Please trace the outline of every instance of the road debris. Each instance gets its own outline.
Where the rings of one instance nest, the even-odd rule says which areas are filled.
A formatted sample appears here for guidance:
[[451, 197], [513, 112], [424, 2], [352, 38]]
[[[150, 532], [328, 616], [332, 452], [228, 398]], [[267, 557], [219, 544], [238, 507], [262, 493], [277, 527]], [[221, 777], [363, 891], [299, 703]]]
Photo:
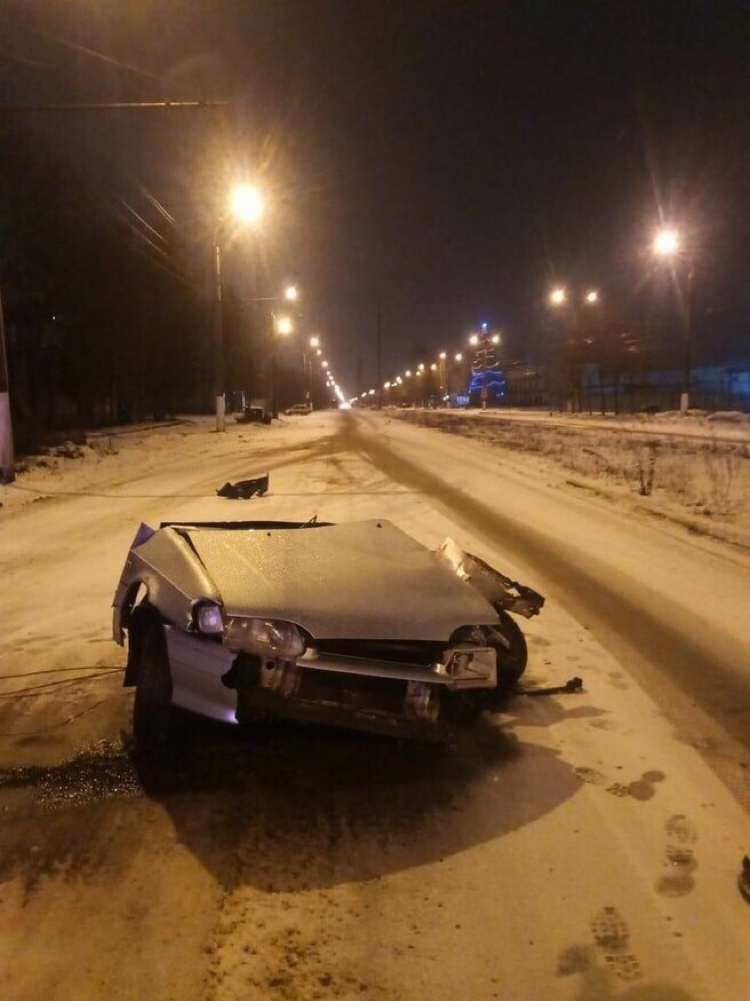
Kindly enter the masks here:
[[750, 856], [746, 855], [743, 859], [741, 871], [738, 878], [738, 885], [741, 892], [747, 901], [750, 902]]
[[525, 688], [517, 687], [514, 693], [530, 696], [552, 695], [559, 694], [570, 694], [583, 691], [583, 682], [581, 678], [576, 676], [568, 680], [564, 685], [550, 686], [539, 688]]
[[267, 493], [269, 486], [269, 473], [264, 473], [257, 477], [239, 481], [235, 483], [228, 482], [222, 487], [216, 490], [216, 495], [230, 499], [249, 499], [257, 495], [261, 496]]

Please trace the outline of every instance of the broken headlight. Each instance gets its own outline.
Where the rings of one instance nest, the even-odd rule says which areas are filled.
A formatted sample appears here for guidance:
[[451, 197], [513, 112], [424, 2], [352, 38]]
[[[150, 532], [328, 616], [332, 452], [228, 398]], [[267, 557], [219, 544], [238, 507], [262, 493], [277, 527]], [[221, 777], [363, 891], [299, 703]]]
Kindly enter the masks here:
[[303, 636], [294, 624], [284, 621], [237, 617], [229, 620], [225, 633], [225, 644], [231, 648], [255, 654], [261, 657], [292, 661], [302, 656], [306, 647]]
[[209, 600], [202, 600], [194, 603], [192, 609], [192, 615], [194, 627], [202, 634], [214, 635], [221, 634], [224, 630], [224, 624], [222, 610], [221, 606]]

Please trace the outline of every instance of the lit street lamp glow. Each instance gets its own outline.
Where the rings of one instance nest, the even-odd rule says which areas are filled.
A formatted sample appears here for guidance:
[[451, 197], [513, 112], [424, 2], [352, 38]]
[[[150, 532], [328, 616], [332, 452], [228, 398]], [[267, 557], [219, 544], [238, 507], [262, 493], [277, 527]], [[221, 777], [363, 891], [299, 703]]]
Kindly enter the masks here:
[[447, 352], [444, 351], [440, 352], [439, 357], [440, 360], [445, 360], [446, 358], [446, 353]]
[[463, 356], [461, 352], [459, 352], [455, 354], [455, 360], [456, 362], [460, 362], [463, 360]]
[[286, 316], [280, 316], [277, 320], [276, 328], [278, 333], [283, 336], [291, 334], [293, 331], [293, 324], [291, 319]]
[[375, 390], [376, 389], [372, 388], [368, 390], [368, 395], [372, 396], [375, 395]]
[[405, 375], [406, 378], [411, 378], [412, 374], [411, 370], [406, 370]]
[[386, 381], [384, 384], [384, 388], [385, 390], [389, 390], [391, 386], [391, 382], [390, 381]]
[[680, 243], [679, 235], [677, 231], [673, 229], [662, 229], [655, 237], [653, 243], [653, 251], [657, 256], [666, 257], [671, 256], [678, 252]]
[[425, 367], [424, 363], [420, 363], [418, 366], [418, 372], [423, 372], [425, 368]]
[[326, 369], [329, 367], [329, 363], [325, 360], [321, 363], [322, 368]]
[[310, 347], [315, 348], [319, 348], [320, 344], [320, 338], [316, 336], [312, 336], [310, 339]]
[[498, 334], [494, 334], [491, 339], [492, 343], [495, 344], [499, 344], [500, 340], [500, 335]]
[[479, 342], [479, 338], [478, 334], [472, 334], [469, 338], [469, 342], [471, 346], [477, 346]]
[[592, 290], [587, 293], [585, 297], [585, 301], [590, 304], [593, 304], [597, 302], [599, 298], [599, 294], [596, 290]]
[[294, 285], [290, 285], [286, 287], [284, 294], [284, 298], [288, 301], [297, 301], [299, 297], [298, 288]]
[[257, 187], [244, 184], [235, 187], [231, 192], [230, 201], [231, 213], [238, 222], [252, 225], [258, 223], [263, 216], [264, 208], [263, 198]]
[[437, 365], [436, 363], [432, 363], [430, 367], [431, 369], [431, 371], [437, 371]]
[[552, 290], [549, 297], [552, 304], [556, 306], [563, 305], [566, 301], [567, 296], [565, 288], [559, 287]]

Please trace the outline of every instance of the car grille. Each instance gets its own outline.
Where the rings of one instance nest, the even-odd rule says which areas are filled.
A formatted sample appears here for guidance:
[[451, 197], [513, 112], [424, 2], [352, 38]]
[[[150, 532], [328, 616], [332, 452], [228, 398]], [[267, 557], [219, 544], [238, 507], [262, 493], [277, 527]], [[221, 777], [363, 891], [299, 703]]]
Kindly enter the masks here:
[[314, 644], [319, 653], [368, 659], [384, 662], [429, 666], [441, 659], [445, 646], [442, 642], [422, 641], [362, 640], [335, 639], [337, 640], [316, 640]]

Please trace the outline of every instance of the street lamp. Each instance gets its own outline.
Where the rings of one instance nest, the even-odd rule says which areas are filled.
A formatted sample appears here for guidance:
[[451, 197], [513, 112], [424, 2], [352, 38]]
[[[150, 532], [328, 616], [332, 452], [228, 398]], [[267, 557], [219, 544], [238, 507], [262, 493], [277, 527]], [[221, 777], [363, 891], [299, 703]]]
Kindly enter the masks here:
[[439, 354], [439, 391], [441, 399], [441, 402], [444, 402], [444, 398], [446, 394], [446, 363], [447, 355], [445, 351], [441, 351]]
[[270, 382], [269, 394], [271, 415], [273, 419], [278, 419], [278, 413], [276, 387], [276, 342], [278, 336], [285, 337], [291, 335], [294, 329], [294, 325], [292, 319], [287, 315], [281, 315], [277, 316], [272, 313], [271, 349]]
[[232, 216], [241, 224], [250, 225], [256, 225], [264, 215], [264, 200], [258, 188], [247, 184], [241, 184], [234, 187], [230, 196], [230, 207]]
[[479, 342], [479, 335], [475, 333], [470, 335], [469, 340], [469, 345], [476, 347]]
[[253, 226], [258, 224], [262, 218], [264, 210], [264, 201], [258, 188], [244, 184], [236, 186], [230, 193], [228, 211], [218, 219], [213, 232], [213, 281], [214, 291], [213, 314], [214, 377], [216, 424], [216, 432], [225, 432], [225, 375], [223, 331], [221, 256], [220, 235], [227, 216], [231, 216], [240, 225]]
[[406, 370], [405, 373], [405, 377], [407, 378], [411, 378], [412, 374], [411, 370]]
[[288, 301], [294, 302], [298, 300], [299, 295], [297, 287], [294, 285], [290, 285], [285, 288], [284, 294], [284, 298]]
[[325, 369], [329, 368], [329, 364], [327, 360], [323, 360], [321, 363], [321, 367]]
[[320, 338], [317, 336], [312, 336], [310, 339], [310, 347], [315, 349], [319, 348], [320, 344]]
[[575, 288], [569, 301], [567, 288], [558, 286], [551, 290], [548, 297], [550, 305], [558, 310], [565, 318], [564, 324], [567, 329], [568, 350], [572, 370], [568, 376], [569, 387], [566, 391], [566, 400], [572, 409], [580, 409], [583, 394], [582, 385], [580, 346], [581, 341], [579, 303], [584, 307], [594, 307], [599, 301], [599, 292], [595, 289], [590, 288], [585, 292]]
[[460, 363], [463, 359], [463, 353], [459, 352], [455, 354], [455, 361]]
[[[653, 240], [652, 249], [655, 256], [669, 262], [674, 267], [676, 261], [681, 257], [685, 259], [687, 271], [684, 293], [682, 297], [682, 315], [684, 331], [684, 354], [682, 384], [680, 399], [680, 412], [686, 414], [689, 408], [689, 400], [692, 362], [693, 322], [693, 308], [695, 265], [693, 256], [685, 251], [679, 231], [673, 228], [665, 227], [658, 231]], [[675, 270], [675, 280], [679, 288], [679, 279]]]
[[663, 257], [672, 257], [679, 251], [680, 245], [680, 238], [678, 233], [675, 229], [669, 228], [662, 228], [655, 236], [653, 242], [653, 251], [656, 256]]
[[496, 345], [500, 343], [500, 335], [498, 334], [494, 334], [491, 338], [491, 342]]

